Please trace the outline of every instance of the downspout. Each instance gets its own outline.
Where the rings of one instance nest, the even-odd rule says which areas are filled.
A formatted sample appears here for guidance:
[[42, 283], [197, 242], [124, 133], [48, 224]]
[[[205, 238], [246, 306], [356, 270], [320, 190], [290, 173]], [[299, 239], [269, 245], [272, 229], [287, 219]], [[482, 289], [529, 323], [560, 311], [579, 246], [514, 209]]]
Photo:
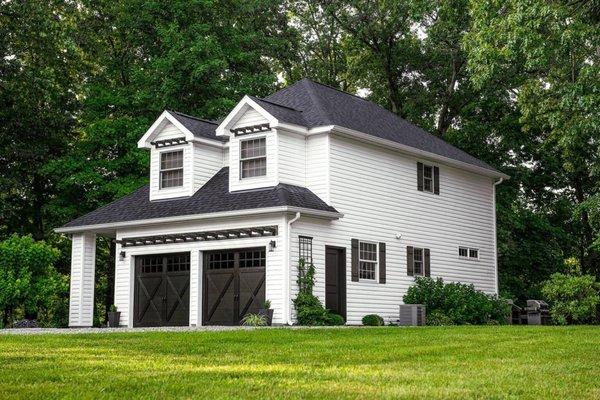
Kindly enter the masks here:
[[285, 274], [284, 272], [285, 282], [285, 295], [286, 299], [284, 305], [285, 303], [285, 315], [283, 323], [291, 326], [291, 291], [290, 284], [291, 274], [290, 276], [291, 268], [291, 230], [292, 224], [298, 220], [301, 216], [301, 212], [296, 212], [295, 217], [288, 221], [287, 226], [286, 249]]
[[499, 295], [499, 288], [498, 265], [498, 258], [497, 241], [496, 206], [496, 187], [504, 181], [504, 178], [500, 177], [500, 179], [493, 184], [493, 195], [494, 199], [493, 206], [493, 218], [494, 240], [494, 260], [495, 282], [495, 289], [496, 295]]

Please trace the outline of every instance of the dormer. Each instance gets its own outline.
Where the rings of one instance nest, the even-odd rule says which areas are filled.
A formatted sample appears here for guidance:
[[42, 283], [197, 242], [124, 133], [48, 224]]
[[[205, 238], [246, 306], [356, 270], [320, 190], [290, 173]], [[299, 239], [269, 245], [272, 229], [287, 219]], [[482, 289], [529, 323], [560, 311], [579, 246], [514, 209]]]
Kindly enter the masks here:
[[157, 200], [187, 197], [192, 195], [226, 164], [226, 151], [227, 143], [213, 135], [217, 123], [165, 110], [138, 142], [138, 147], [150, 149], [150, 201]]
[[301, 186], [306, 186], [305, 156], [306, 152], [306, 128], [303, 124], [301, 112], [287, 107], [249, 96], [245, 96], [222, 122], [216, 130], [217, 136], [229, 138], [229, 191], [247, 190], [274, 186], [280, 183], [288, 183]]

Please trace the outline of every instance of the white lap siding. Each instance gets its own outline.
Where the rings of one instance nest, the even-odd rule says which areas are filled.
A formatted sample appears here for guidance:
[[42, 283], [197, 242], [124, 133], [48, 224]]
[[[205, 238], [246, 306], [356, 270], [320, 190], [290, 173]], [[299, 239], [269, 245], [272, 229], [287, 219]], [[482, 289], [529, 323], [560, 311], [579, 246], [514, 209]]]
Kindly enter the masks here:
[[[282, 216], [274, 216], [234, 218], [215, 220], [208, 222], [192, 222], [119, 230], [117, 234], [117, 239], [158, 235], [266, 226], [278, 226], [279, 236], [269, 236], [228, 240], [189, 242], [159, 245], [122, 247], [117, 244], [117, 252], [115, 278], [115, 304], [121, 312], [121, 325], [133, 326], [135, 256], [139, 255], [184, 252], [190, 252], [190, 325], [202, 325], [202, 251], [246, 248], [251, 247], [263, 247], [267, 248], [266, 257], [266, 274], [265, 291], [266, 299], [271, 300], [274, 311], [273, 323], [279, 323], [283, 322], [284, 292], [284, 273], [283, 269], [284, 259], [283, 255], [285, 249], [281, 235], [284, 220]], [[274, 251], [269, 252], [269, 243], [273, 239], [278, 244]], [[125, 251], [126, 255], [122, 260], [119, 255], [120, 251]]]
[[[414, 282], [414, 278], [407, 275], [406, 246], [429, 248], [431, 252], [431, 276], [473, 284], [479, 289], [492, 294], [496, 291], [493, 209], [494, 203], [492, 179], [431, 162], [440, 168], [440, 195], [417, 191], [417, 161], [428, 162], [395, 152], [333, 136], [330, 148], [330, 203], [345, 216], [333, 222], [303, 218], [294, 224], [292, 236], [292, 265], [297, 267], [298, 253], [298, 235], [313, 236], [313, 260], [317, 269], [315, 292], [324, 302], [324, 281], [325, 245], [346, 247], [347, 316], [349, 324], [358, 324], [363, 316], [370, 313], [381, 314], [387, 321], [398, 319], [398, 307], [408, 287]], [[362, 280], [354, 283], [351, 279], [351, 238], [368, 241], [386, 243], [387, 269], [387, 280], [385, 284]], [[458, 257], [459, 245], [479, 249], [479, 261], [465, 260]], [[296, 290], [294, 271], [291, 286]]]

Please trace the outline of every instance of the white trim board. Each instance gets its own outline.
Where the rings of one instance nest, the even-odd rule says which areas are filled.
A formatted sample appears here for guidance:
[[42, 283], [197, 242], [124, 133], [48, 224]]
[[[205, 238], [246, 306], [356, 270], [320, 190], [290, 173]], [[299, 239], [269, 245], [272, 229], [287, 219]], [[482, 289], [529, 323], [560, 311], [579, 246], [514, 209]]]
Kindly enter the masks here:
[[200, 214], [184, 215], [180, 216], [118, 222], [57, 228], [55, 230], [56, 233], [72, 233], [88, 231], [99, 231], [127, 227], [141, 226], [175, 222], [179, 222], [217, 218], [223, 218], [241, 216], [248, 216], [272, 213], [297, 212], [319, 218], [330, 219], [338, 219], [343, 217], [342, 213], [309, 209], [300, 207], [281, 206], [279, 207], [270, 207], [255, 209], [219, 212]]

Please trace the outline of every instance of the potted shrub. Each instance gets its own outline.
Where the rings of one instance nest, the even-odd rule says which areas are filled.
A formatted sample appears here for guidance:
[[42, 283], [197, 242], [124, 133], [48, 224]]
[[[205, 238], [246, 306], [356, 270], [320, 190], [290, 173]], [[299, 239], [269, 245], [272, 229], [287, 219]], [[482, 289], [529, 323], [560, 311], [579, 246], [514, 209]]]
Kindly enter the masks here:
[[249, 313], [250, 314], [246, 314], [242, 320], [242, 325], [245, 326], [252, 326], [256, 327], [263, 326], [267, 325], [267, 319], [266, 319], [265, 315]]
[[114, 304], [110, 306], [110, 310], [108, 313], [108, 326], [111, 327], [118, 327], [119, 325], [120, 318], [121, 312], [118, 311], [116, 306]]
[[272, 319], [274, 310], [272, 309], [271, 308], [271, 302], [270, 300], [266, 300], [263, 304], [262, 308], [259, 309], [258, 314], [264, 316], [266, 321], [266, 325], [271, 326], [272, 324]]

